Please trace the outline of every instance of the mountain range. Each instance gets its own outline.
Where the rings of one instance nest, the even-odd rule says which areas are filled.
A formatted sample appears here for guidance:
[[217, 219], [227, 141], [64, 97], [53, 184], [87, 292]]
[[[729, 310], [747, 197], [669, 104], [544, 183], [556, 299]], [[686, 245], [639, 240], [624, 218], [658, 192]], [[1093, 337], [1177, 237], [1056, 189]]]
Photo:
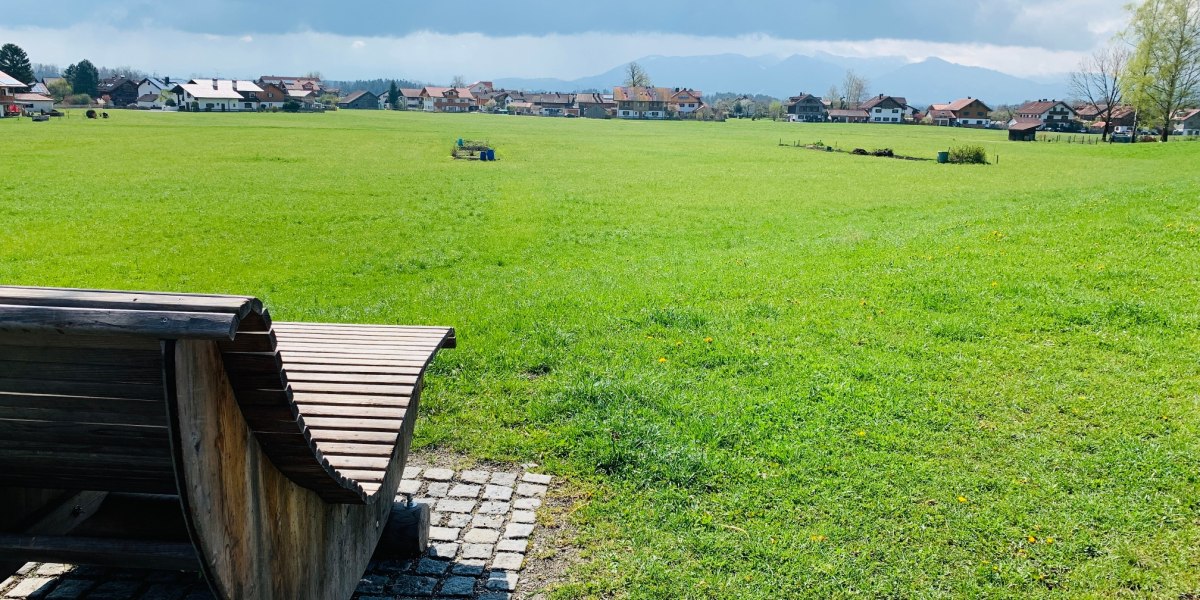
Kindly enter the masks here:
[[[1066, 97], [1066, 75], [1055, 82], [1046, 82], [1012, 76], [995, 70], [961, 65], [933, 57], [914, 63], [900, 57], [856, 58], [820, 53], [812, 56], [797, 54], [786, 57], [752, 57], [736, 54], [680, 57], [649, 56], [636, 61], [647, 71], [655, 85], [666, 87], [687, 87], [709, 93], [725, 92], [769, 95], [783, 99], [804, 92], [822, 96], [834, 85], [840, 85], [847, 71], [852, 70], [869, 80], [868, 92], [906, 97], [911, 105], [920, 106], [971, 96], [994, 105], [1020, 103], [1030, 99]], [[493, 81], [497, 88], [563, 92], [610, 89], [624, 80], [625, 64], [603, 73], [574, 80], [505, 78]]]

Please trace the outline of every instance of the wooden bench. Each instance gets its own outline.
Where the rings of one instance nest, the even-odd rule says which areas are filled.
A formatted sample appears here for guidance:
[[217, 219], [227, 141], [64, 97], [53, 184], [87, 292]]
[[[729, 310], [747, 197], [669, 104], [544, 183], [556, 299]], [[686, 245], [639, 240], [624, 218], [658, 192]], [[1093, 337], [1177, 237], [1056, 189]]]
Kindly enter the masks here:
[[425, 369], [439, 349], [455, 347], [454, 330], [446, 327], [407, 327], [273, 322], [259, 300], [250, 297], [121, 292], [0, 286], [0, 580], [26, 560], [201, 571], [218, 599], [350, 598], [388, 522], [409, 446]]

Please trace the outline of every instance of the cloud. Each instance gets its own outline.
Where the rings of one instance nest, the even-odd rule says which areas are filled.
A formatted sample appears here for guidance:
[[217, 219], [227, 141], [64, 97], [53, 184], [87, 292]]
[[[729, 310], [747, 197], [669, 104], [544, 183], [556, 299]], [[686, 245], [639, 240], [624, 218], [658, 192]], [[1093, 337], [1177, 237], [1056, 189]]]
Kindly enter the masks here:
[[471, 79], [492, 79], [506, 77], [555, 77], [570, 79], [601, 73], [623, 63], [650, 55], [709, 55], [726, 53], [761, 56], [813, 55], [824, 52], [842, 56], [866, 58], [892, 56], [915, 62], [932, 56], [970, 66], [980, 66], [1026, 77], [1066, 72], [1076, 67], [1084, 51], [1052, 50], [1031, 46], [938, 42], [893, 38], [865, 40], [801, 40], [759, 34], [721, 37], [655, 33], [489, 36], [477, 33], [449, 34], [422, 31], [395, 37], [345, 36], [311, 31], [277, 34], [200, 34], [157, 28], [125, 30], [113, 26], [80, 24], [64, 28], [0, 28], [0, 38], [22, 45], [34, 62], [68, 65], [86, 57], [99, 65], [128, 65], [173, 77], [214, 76], [253, 78], [265, 73], [282, 74], [318, 71], [333, 79], [392, 77], [421, 81], [446, 82], [456, 73]]
[[509, 2], [476, 2], [467, 10], [442, 2], [364, 0], [353, 9], [325, 0], [289, 0], [285, 8], [275, 1], [213, 0], [181, 3], [146, 0], [57, 0], [54, 11], [32, 1], [6, 6], [4, 21], [10, 27], [66, 28], [83, 24], [110, 25], [126, 31], [149, 28], [229, 35], [252, 33], [257, 35], [314, 32], [362, 38], [401, 38], [427, 30], [451, 34], [480, 33], [501, 38], [598, 33], [623, 35], [640, 30], [701, 37], [732, 38], [760, 33], [778, 39], [843, 40], [905, 39], [958, 44], [1040, 47], [1053, 50], [1087, 50], [1112, 33], [1111, 23], [1124, 19], [1123, 0], [993, 0], [952, 4], [939, 0], [907, 0], [902, 2], [819, 0], [782, 4], [773, 0], [691, 0], [687, 3], [626, 0], [573, 4], [566, 8], [558, 0], [523, 0], [518, 11]]

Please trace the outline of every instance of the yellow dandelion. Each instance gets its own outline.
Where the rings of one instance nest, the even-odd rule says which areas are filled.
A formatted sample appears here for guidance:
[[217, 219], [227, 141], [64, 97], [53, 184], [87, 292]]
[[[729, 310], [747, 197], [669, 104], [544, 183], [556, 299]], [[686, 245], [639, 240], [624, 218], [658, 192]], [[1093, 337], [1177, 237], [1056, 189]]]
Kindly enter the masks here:
[[812, 535], [810, 537], [811, 541], [819, 543], [823, 542], [828, 540], [827, 536], [823, 535]]
[[1044, 541], [1045, 544], [1053, 544], [1054, 542], [1054, 538], [1051, 537], [1047, 537]]
[[991, 287], [998, 287], [998, 282], [996, 281], [992, 281], [991, 283]]
[[968, 500], [965, 496], [959, 495], [957, 499], [959, 503], [966, 503], [969, 501]]
[[865, 430], [861, 430], [857, 431], [856, 435], [860, 437], [865, 437], [867, 433], [866, 432]]
[[683, 345], [683, 341], [677, 341], [675, 345], [677, 346], [675, 347], [680, 347]]
[[1035, 543], [1038, 541], [1037, 540], [1036, 536], [1031, 535], [1027, 538], [1029, 543]]
[[713, 343], [714, 339], [711, 337], [706, 337], [704, 341], [709, 344]]
[[667, 358], [665, 357], [660, 357], [658, 360], [659, 363], [665, 363], [667, 362]]

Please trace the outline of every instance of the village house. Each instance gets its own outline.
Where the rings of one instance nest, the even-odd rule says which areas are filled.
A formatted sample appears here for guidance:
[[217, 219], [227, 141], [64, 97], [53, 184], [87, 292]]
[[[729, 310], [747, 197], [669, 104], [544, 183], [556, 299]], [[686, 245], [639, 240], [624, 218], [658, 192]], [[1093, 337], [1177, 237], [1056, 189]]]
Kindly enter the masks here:
[[533, 104], [535, 114], [542, 116], [558, 117], [571, 115], [572, 116], [578, 116], [578, 109], [573, 107], [575, 99], [571, 94], [551, 93], [543, 93], [541, 94], [530, 94], [526, 96], [527, 101]]
[[287, 89], [280, 84], [260, 82], [256, 82], [262, 91], [258, 94], [259, 106], [266, 109], [279, 109], [288, 101], [289, 95]]
[[825, 122], [828, 118], [828, 107], [821, 99], [807, 93], [802, 94], [788, 98], [786, 108], [789, 120], [795, 122]]
[[54, 100], [52, 97], [42, 94], [30, 92], [18, 92], [13, 95], [14, 99], [14, 104], [22, 111], [28, 114], [45, 114], [54, 111]]
[[311, 77], [289, 77], [283, 76], [263, 75], [256, 82], [260, 84], [274, 84], [280, 86], [286, 90], [304, 90], [314, 92], [315, 97], [324, 93], [333, 91], [324, 88], [319, 78]]
[[139, 96], [139, 87], [138, 82], [123, 76], [115, 76], [100, 82], [97, 88], [97, 98], [106, 99], [107, 104], [113, 107], [124, 108], [132, 105], [136, 106]]
[[575, 105], [580, 117], [603, 119], [609, 118], [614, 115], [617, 107], [611, 96], [598, 93], [583, 93], [575, 95]]
[[478, 95], [493, 91], [493, 82], [489, 81], [478, 81], [466, 86], [466, 89], [470, 91], [474, 97]]
[[526, 101], [522, 99], [509, 102], [506, 108], [509, 115], [521, 115], [523, 116], [532, 115], [535, 109], [535, 105], [531, 102]]
[[1183, 136], [1200, 136], [1200, 108], [1193, 108], [1181, 110], [1176, 112], [1172, 119], [1172, 134]]
[[840, 123], [864, 123], [868, 121], [870, 116], [866, 110], [860, 109], [829, 109], [828, 114], [829, 122]]
[[380, 98], [375, 94], [366, 90], [361, 90], [353, 92], [337, 103], [338, 107], [342, 109], [377, 110], [380, 108]]
[[[1130, 106], [1118, 106], [1113, 108], [1108, 121], [1098, 120], [1090, 121], [1089, 130], [1094, 133], [1102, 133], [1108, 125], [1109, 131], [1116, 134], [1127, 134], [1133, 131], [1136, 119], [1136, 110]], [[1096, 117], [1101, 120], [1104, 116], [1103, 111]]]
[[395, 110], [422, 110], [423, 106], [423, 100], [421, 94], [422, 90], [418, 88], [402, 88], [398, 90], [399, 94], [399, 98], [397, 104], [400, 105], [392, 108]]
[[222, 80], [214, 79], [194, 79], [185, 84], [176, 85], [170, 90], [175, 96], [176, 104], [186, 110], [195, 110], [207, 112], [252, 111], [257, 110], [259, 102], [258, 97], [264, 90], [253, 82], [242, 80]]
[[876, 123], [903, 123], [907, 117], [911, 117], [911, 112], [904, 98], [892, 97], [881, 94], [862, 103], [858, 108], [867, 112], [869, 122]]
[[672, 90], [668, 88], [615, 86], [613, 90], [614, 101], [617, 105], [617, 117], [625, 119], [665, 119], [667, 115], [667, 104], [673, 94]]
[[1037, 101], [1027, 102], [1017, 109], [1015, 118], [1009, 123], [1036, 120], [1042, 122], [1042, 130], [1068, 130], [1074, 127], [1076, 114], [1074, 109], [1062, 101], [1041, 99]]
[[173, 86], [168, 78], [159, 79], [155, 78], [144, 78], [138, 84], [138, 98], [136, 103], [139, 108], [150, 109], [159, 109], [164, 107], [165, 100], [164, 96], [169, 94]]
[[984, 103], [977, 99], [967, 97], [945, 104], [935, 104], [930, 107], [928, 115], [933, 125], [985, 128], [989, 126], [991, 122], [989, 116], [991, 109]]
[[673, 111], [680, 118], [690, 118], [695, 113], [705, 107], [702, 97], [702, 92], [686, 88], [675, 88], [675, 92], [668, 98], [668, 109]]
[[428, 87], [422, 88], [421, 95], [424, 110], [428, 112], [446, 112], [457, 113], [474, 111], [478, 108], [470, 91], [465, 88]]
[[313, 110], [316, 106], [318, 97], [317, 91], [308, 89], [298, 88], [300, 89], [287, 89], [287, 95], [288, 101], [298, 102], [305, 110]]
[[28, 85], [0, 71], [0, 117], [4, 117], [19, 114], [21, 109], [16, 104], [15, 94], [28, 88]]

